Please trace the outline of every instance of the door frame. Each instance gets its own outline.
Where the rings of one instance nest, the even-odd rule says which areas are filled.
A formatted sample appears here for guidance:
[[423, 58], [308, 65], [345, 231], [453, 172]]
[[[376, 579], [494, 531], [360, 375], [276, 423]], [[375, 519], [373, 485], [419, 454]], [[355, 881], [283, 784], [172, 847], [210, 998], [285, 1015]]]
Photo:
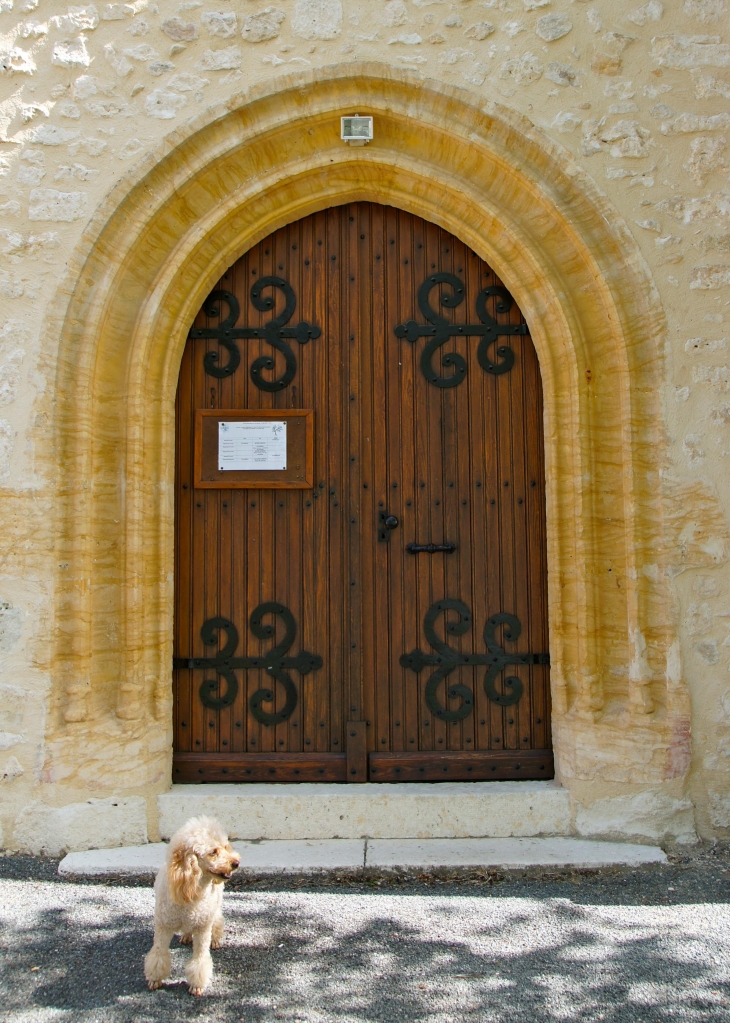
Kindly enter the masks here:
[[[72, 257], [46, 330], [60, 339], [55, 395], [56, 450], [47, 456], [58, 485], [54, 640], [46, 662], [54, 690], [47, 730], [46, 775], [56, 780], [58, 802], [77, 790], [79, 773], [94, 771], [96, 791], [154, 794], [170, 786], [174, 403], [181, 354], [189, 325], [216, 279], [241, 253], [273, 230], [316, 210], [358, 198], [397, 206], [449, 229], [495, 268], [528, 321], [541, 365], [545, 406], [549, 601], [553, 728], [557, 778], [577, 791], [597, 778], [621, 792], [626, 781], [653, 786], [685, 777], [689, 764], [688, 720], [689, 704], [676, 646], [677, 617], [664, 565], [672, 539], [661, 473], [666, 448], [660, 400], [664, 316], [646, 265], [620, 215], [564, 151], [521, 116], [473, 94], [384, 65], [351, 63], [273, 80], [177, 129], [163, 147], [113, 188]], [[352, 108], [374, 113], [377, 138], [367, 147], [352, 150], [339, 139], [339, 117]], [[78, 766], [72, 778], [60, 768], [72, 758]]]

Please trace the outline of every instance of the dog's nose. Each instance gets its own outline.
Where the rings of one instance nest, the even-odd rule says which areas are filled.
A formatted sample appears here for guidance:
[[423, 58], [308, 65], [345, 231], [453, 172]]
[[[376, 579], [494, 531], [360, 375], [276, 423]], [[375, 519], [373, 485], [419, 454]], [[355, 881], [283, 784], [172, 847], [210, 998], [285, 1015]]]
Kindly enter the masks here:
[[232, 866], [233, 870], [238, 869], [240, 861], [238, 860], [232, 860]]

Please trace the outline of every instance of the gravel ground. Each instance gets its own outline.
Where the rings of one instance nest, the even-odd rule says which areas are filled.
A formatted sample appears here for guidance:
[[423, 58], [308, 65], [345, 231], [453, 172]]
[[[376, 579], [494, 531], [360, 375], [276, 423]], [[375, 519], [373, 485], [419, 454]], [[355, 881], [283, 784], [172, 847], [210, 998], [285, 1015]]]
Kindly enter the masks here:
[[215, 981], [201, 999], [188, 996], [182, 976], [190, 951], [173, 943], [173, 974], [163, 990], [148, 992], [143, 981], [142, 960], [151, 943], [153, 896], [149, 880], [60, 881], [54, 861], [15, 856], [0, 857], [0, 1019], [33, 1023], [161, 1023], [185, 1021], [305, 1021], [309, 1023], [513, 1021], [523, 1023], [546, 1021], [730, 1021], [730, 849], [715, 847], [672, 859], [671, 865], [630, 871], [498, 873], [407, 876], [327, 877], [322, 879], [238, 880], [227, 886], [224, 902], [228, 929], [224, 947], [214, 953]]

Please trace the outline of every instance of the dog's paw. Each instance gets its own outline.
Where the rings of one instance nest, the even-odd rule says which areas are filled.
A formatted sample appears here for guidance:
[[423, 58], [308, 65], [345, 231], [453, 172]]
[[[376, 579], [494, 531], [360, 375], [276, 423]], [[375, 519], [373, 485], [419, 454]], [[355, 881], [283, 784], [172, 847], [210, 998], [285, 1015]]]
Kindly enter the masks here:
[[222, 947], [223, 943], [223, 936], [215, 938], [211, 938], [210, 946], [211, 950], [216, 950]]
[[162, 980], [148, 980], [148, 986], [149, 990], [155, 990], [159, 989], [162, 985]]
[[193, 937], [192, 933], [187, 933], [185, 934], [181, 934], [178, 939], [180, 944], [185, 945], [189, 945], [193, 943]]
[[195, 987], [191, 985], [187, 988], [190, 995], [197, 996], [201, 996], [204, 991], [204, 987]]

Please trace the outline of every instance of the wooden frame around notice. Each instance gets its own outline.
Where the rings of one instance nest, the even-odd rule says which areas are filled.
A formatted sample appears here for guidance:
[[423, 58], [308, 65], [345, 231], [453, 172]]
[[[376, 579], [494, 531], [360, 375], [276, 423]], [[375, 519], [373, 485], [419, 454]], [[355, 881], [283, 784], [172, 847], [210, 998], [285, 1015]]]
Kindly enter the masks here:
[[[311, 489], [314, 483], [314, 411], [306, 409], [229, 410], [225, 409], [198, 409], [195, 414], [194, 443], [194, 488], [210, 489]], [[288, 420], [287, 437], [287, 468], [283, 470], [219, 470], [217, 460], [217, 423], [222, 420], [233, 421], [259, 420], [274, 419]]]

